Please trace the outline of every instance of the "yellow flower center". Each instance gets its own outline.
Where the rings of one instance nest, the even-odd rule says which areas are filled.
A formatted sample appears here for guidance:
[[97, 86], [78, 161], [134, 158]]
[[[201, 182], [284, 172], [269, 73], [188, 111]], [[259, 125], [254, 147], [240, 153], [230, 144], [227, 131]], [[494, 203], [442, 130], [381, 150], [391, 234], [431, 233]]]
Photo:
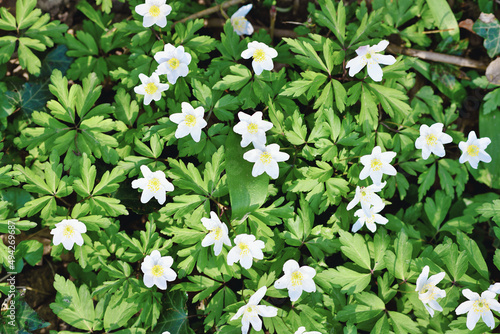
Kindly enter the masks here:
[[361, 197], [365, 197], [367, 194], [365, 190], [362, 190], [361, 193]]
[[272, 159], [271, 153], [270, 155], [267, 151], [261, 154], [260, 159], [261, 162], [266, 165], [270, 163], [271, 163]]
[[291, 278], [291, 283], [293, 287], [297, 286], [302, 285], [303, 275], [298, 271], [296, 271], [292, 273]]
[[216, 239], [214, 240], [220, 240], [223, 236], [223, 232], [221, 228], [219, 227], [218, 227], [214, 229], [213, 232], [215, 234], [214, 238]]
[[246, 310], [247, 313], [249, 313], [253, 312], [253, 308], [255, 307], [251, 306], [248, 306]]
[[160, 15], [160, 8], [158, 6], [154, 5], [152, 5], [149, 9], [149, 14], [154, 17], [156, 17]]
[[372, 57], [371, 53], [368, 53], [365, 55], [366, 59], [370, 59]]
[[246, 25], [247, 19], [244, 17], [234, 17], [236, 18], [232, 18], [231, 21], [234, 28], [239, 31], [242, 31], [245, 25]]
[[74, 227], [70, 225], [66, 225], [64, 228], [63, 232], [63, 236], [67, 238], [70, 238], [74, 236], [75, 232]]
[[176, 58], [172, 58], [166, 62], [168, 63], [168, 64], [171, 69], [174, 70], [178, 68], [180, 64], [180, 61]]
[[373, 169], [375, 171], [379, 171], [382, 167], [382, 162], [378, 159], [374, 158], [376, 159], [372, 159], [371, 164], [371, 169]]
[[489, 305], [482, 297], [474, 302], [472, 307], [472, 311], [476, 313], [483, 313], [489, 311]]
[[195, 126], [197, 121], [196, 122], [196, 117], [193, 115], [186, 115], [185, 118], [185, 124], [189, 127], [193, 127]]
[[[421, 300], [425, 300], [424, 299], [428, 301], [433, 300], [435, 300], [435, 286], [432, 284], [426, 284], [422, 289], [419, 295], [419, 299]], [[430, 291], [432, 292], [427, 296], [420, 296], [429, 292]]]
[[155, 93], [156, 92], [158, 88], [155, 84], [151, 82], [152, 83], [148, 83], [145, 88], [146, 93], [150, 95]]
[[431, 134], [429, 134], [426, 138], [426, 142], [428, 146], [432, 146], [436, 145], [437, 141], [437, 137], [435, 135]]
[[164, 271], [163, 267], [159, 265], [154, 265], [151, 271], [152, 275], [156, 277], [159, 277], [163, 275]]
[[158, 192], [160, 188], [160, 183], [159, 179], [155, 178], [149, 180], [147, 187], [149, 191], [154, 192]]
[[256, 49], [253, 55], [253, 59], [258, 62], [261, 62], [265, 60], [266, 56], [265, 51], [264, 53], [263, 49]]
[[371, 216], [366, 218], [366, 221], [365, 221], [367, 225], [369, 224], [373, 224], [375, 220], [375, 216], [373, 213]]
[[242, 255], [243, 256], [248, 254], [250, 250], [249, 249], [248, 245], [244, 243], [239, 243], [238, 246], [240, 250], [240, 255]]
[[478, 156], [479, 152], [479, 147], [475, 145], [469, 145], [467, 149], [468, 156], [469, 155], [473, 157]]
[[250, 123], [247, 127], [247, 131], [252, 134], [254, 134], [258, 132], [258, 125], [254, 123]]

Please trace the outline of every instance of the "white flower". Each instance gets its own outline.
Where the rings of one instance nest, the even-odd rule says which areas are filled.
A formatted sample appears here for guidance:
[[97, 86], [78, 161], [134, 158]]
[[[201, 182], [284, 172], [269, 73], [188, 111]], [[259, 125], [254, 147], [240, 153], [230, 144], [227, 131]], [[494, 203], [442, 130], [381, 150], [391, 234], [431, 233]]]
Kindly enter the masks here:
[[307, 329], [303, 326], [301, 327], [299, 327], [297, 331], [296, 330], [295, 334], [321, 334], [320, 332], [316, 331], [305, 332], [306, 330]]
[[384, 40], [375, 45], [371, 47], [367, 45], [359, 47], [356, 52], [358, 56], [351, 60], [347, 62], [346, 68], [349, 68], [349, 74], [351, 77], [355, 75], [363, 69], [367, 64], [368, 70], [368, 75], [375, 81], [381, 81], [383, 76], [383, 71], [379, 64], [390, 65], [394, 64], [396, 60], [393, 56], [389, 55], [381, 55], [377, 53], [383, 51], [389, 44], [388, 40]]
[[373, 147], [372, 154], [368, 155], [362, 156], [360, 160], [364, 167], [360, 174], [359, 178], [362, 180], [370, 176], [375, 185], [381, 185], [382, 174], [392, 175], [396, 175], [397, 173], [396, 169], [391, 165], [389, 164], [396, 155], [396, 152], [386, 152], [382, 153], [380, 146]]
[[491, 142], [490, 138], [486, 137], [478, 139], [474, 131], [470, 131], [467, 142], [460, 142], [459, 147], [463, 153], [459, 159], [459, 163], [464, 163], [468, 161], [472, 168], [477, 169], [479, 161], [483, 161], [487, 163], [491, 162], [491, 156], [484, 151]]
[[284, 276], [274, 282], [274, 288], [279, 289], [287, 288], [290, 298], [291, 302], [298, 300], [301, 295], [303, 290], [307, 292], [316, 292], [316, 287], [313, 278], [316, 274], [316, 270], [308, 266], [303, 266], [299, 268], [299, 264], [295, 260], [291, 259], [286, 262], [283, 267]]
[[167, 281], [174, 281], [178, 275], [171, 269], [173, 262], [173, 258], [170, 256], [164, 256], [163, 258], [158, 250], [153, 250], [150, 255], [146, 256], [143, 261], [141, 265], [141, 269], [144, 274], [143, 280], [146, 287], [151, 288], [154, 284], [160, 289], [165, 290], [167, 287]]
[[357, 210], [354, 215], [359, 218], [353, 226], [351, 231], [354, 233], [361, 229], [366, 223], [366, 227], [372, 232], [375, 232], [377, 227], [375, 223], [379, 224], [384, 225], [388, 222], [388, 219], [377, 213], [381, 211], [381, 208], [370, 207], [368, 215], [363, 209]]
[[149, 27], [155, 24], [161, 27], [165, 27], [167, 23], [166, 16], [171, 13], [172, 7], [167, 4], [165, 0], [146, 0], [145, 4], [136, 5], [135, 10], [139, 15], [143, 16], [143, 27]]
[[161, 93], [169, 88], [169, 84], [160, 84], [158, 74], [154, 73], [149, 77], [141, 73], [138, 78], [141, 80], [141, 85], [135, 87], [134, 90], [136, 94], [145, 95], [144, 100], [144, 105], [149, 105], [152, 100], [157, 101], [161, 99]]
[[492, 329], [494, 328], [495, 324], [493, 315], [490, 309], [500, 312], [500, 305], [496, 298], [496, 293], [487, 290], [487, 291], [482, 292], [481, 296], [477, 293], [473, 292], [469, 289], [463, 289], [462, 294], [469, 300], [462, 303], [457, 307], [455, 311], [457, 315], [460, 315], [468, 312], [466, 325], [469, 330], [473, 330], [480, 318], [482, 318], [486, 325]]
[[351, 202], [347, 205], [347, 210], [351, 210], [356, 204], [361, 203], [361, 206], [367, 216], [370, 214], [370, 208], [372, 207], [378, 212], [382, 210], [385, 206], [383, 200], [374, 192], [379, 192], [386, 185], [386, 181], [378, 185], [373, 184], [367, 187], [363, 187], [357, 186], [356, 189], [355, 196]]
[[289, 155], [283, 152], [279, 152], [280, 148], [278, 144], [271, 144], [269, 145], [256, 148], [244, 153], [243, 158], [248, 161], [255, 163], [252, 170], [252, 175], [256, 177], [266, 172], [271, 178], [276, 179], [279, 175], [279, 171], [278, 162], [282, 162], [289, 159]]
[[489, 286], [488, 291], [491, 291], [497, 294], [500, 294], [500, 283], [496, 283]]
[[228, 265], [232, 265], [237, 262], [240, 261], [241, 266], [246, 269], [251, 268], [253, 262], [253, 258], [259, 259], [259, 260], [263, 259], [263, 254], [262, 250], [265, 246], [264, 242], [260, 240], [256, 240], [255, 235], [241, 234], [236, 236], [234, 240], [235, 245], [229, 252], [227, 256], [227, 261]]
[[230, 20], [234, 30], [238, 35], [250, 35], [255, 31], [252, 25], [245, 17], [249, 12], [252, 8], [252, 4], [248, 4], [240, 8], [232, 15]]
[[247, 334], [251, 323], [255, 331], [259, 332], [262, 328], [262, 321], [259, 317], [259, 315], [263, 317], [273, 317], [277, 315], [277, 308], [272, 306], [258, 305], [265, 294], [267, 290], [267, 286], [263, 286], [254, 293], [250, 298], [247, 304], [239, 308], [237, 312], [230, 320], [235, 320], [243, 315], [242, 320], [242, 334]]
[[170, 332], [168, 331], [166, 331], [161, 334], [170, 334]]
[[266, 136], [265, 132], [272, 128], [273, 124], [270, 122], [262, 120], [262, 112], [258, 111], [251, 116], [243, 112], [239, 112], [238, 115], [240, 122], [236, 124], [233, 128], [234, 132], [238, 134], [242, 135], [241, 147], [246, 147], [252, 142], [255, 147], [260, 146], [264, 146], [266, 142]]
[[84, 242], [81, 234], [87, 231], [86, 225], [76, 219], [65, 219], [60, 222], [55, 224], [55, 228], [49, 232], [53, 235], [53, 243], [55, 246], [62, 243], [65, 249], [70, 250], [72, 249], [75, 243], [80, 246], [82, 246]]
[[225, 223], [222, 223], [215, 212], [211, 211], [210, 214], [211, 218], [200, 218], [204, 226], [209, 232], [202, 241], [202, 246], [207, 247], [214, 244], [214, 254], [217, 256], [222, 252], [223, 243], [229, 246], [231, 246], [230, 240], [228, 236], [228, 229]]
[[452, 142], [452, 137], [447, 134], [442, 132], [444, 124], [440, 123], [435, 123], [430, 127], [424, 124], [420, 128], [420, 136], [415, 142], [415, 147], [418, 149], [422, 149], [422, 159], [428, 159], [431, 153], [433, 153], [440, 157], [445, 157], [445, 152], [443, 144], [447, 144]]
[[156, 198], [159, 204], [163, 204], [166, 199], [166, 191], [173, 191], [175, 186], [167, 180], [164, 171], [158, 171], [152, 172], [146, 165], [142, 165], [140, 169], [144, 178], [140, 178], [136, 180], [132, 181], [132, 188], [136, 189], [139, 188], [143, 190], [141, 197], [141, 203], [147, 203], [152, 197]]
[[201, 105], [195, 109], [187, 102], [181, 102], [181, 113], [177, 113], [170, 116], [170, 120], [179, 125], [175, 133], [175, 137], [179, 139], [184, 137], [190, 134], [195, 142], [199, 142], [201, 134], [201, 129], [205, 127], [207, 124], [203, 117], [204, 113], [204, 109]]
[[157, 52], [153, 58], [160, 64], [156, 70], [156, 73], [161, 74], [167, 74], [168, 83], [175, 84], [179, 76], [185, 77], [189, 71], [188, 66], [190, 63], [192, 58], [190, 54], [184, 51], [184, 46], [175, 47], [171, 44], [166, 44], [164, 47], [164, 51]]
[[261, 42], [254, 41], [247, 44], [248, 49], [244, 50], [240, 56], [245, 59], [253, 58], [252, 65], [255, 74], [260, 75], [263, 70], [272, 70], [274, 66], [272, 59], [276, 57], [278, 54], [276, 50], [272, 48]]
[[436, 286], [444, 277], [446, 273], [441, 272], [432, 276], [428, 279], [429, 271], [429, 266], [425, 266], [422, 271], [418, 278], [416, 283], [416, 287], [415, 291], [418, 291], [419, 298], [423, 303], [432, 318], [434, 314], [434, 310], [439, 311], [443, 310], [436, 300], [437, 299], [446, 297], [446, 292]]

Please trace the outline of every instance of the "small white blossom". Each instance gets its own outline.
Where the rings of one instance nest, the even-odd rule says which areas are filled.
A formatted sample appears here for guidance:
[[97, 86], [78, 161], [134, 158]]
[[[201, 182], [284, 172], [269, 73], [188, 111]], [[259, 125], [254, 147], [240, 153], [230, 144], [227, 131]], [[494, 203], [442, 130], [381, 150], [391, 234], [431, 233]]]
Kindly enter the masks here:
[[184, 51], [184, 47], [182, 46], [176, 47], [171, 44], [166, 44], [164, 47], [164, 51], [157, 52], [154, 56], [154, 58], [158, 63], [159, 65], [155, 72], [158, 74], [167, 74], [168, 83], [175, 84], [178, 78], [187, 76], [189, 71], [188, 66], [190, 63], [192, 58], [190, 54]]
[[304, 326], [300, 326], [302, 327], [299, 327], [297, 331], [293, 334], [321, 334], [321, 333], [317, 331], [312, 331], [306, 332], [305, 333], [306, 329]]
[[470, 131], [467, 142], [460, 142], [458, 147], [462, 150], [462, 154], [459, 159], [459, 163], [464, 163], [468, 161], [472, 168], [477, 169], [479, 161], [482, 161], [488, 163], [492, 161], [491, 156], [484, 151], [491, 142], [490, 138], [485, 137], [478, 139], [474, 131]]
[[143, 27], [149, 27], [155, 24], [161, 27], [165, 27], [167, 23], [166, 17], [171, 13], [172, 8], [170, 5], [166, 4], [166, 0], [146, 0], [145, 4], [136, 5], [135, 10], [139, 15], [143, 16]]
[[385, 206], [385, 205], [382, 199], [375, 193], [382, 190], [382, 188], [386, 185], [386, 181], [378, 185], [373, 184], [367, 187], [363, 187], [357, 186], [356, 189], [355, 196], [351, 202], [347, 205], [347, 210], [351, 210], [353, 207], [359, 203], [361, 203], [361, 206], [367, 216], [370, 214], [370, 209], [373, 207], [375, 211], [380, 212]]
[[166, 331], [161, 334], [170, 334], [170, 332], [168, 331]]
[[377, 53], [385, 50], [389, 43], [387, 40], [383, 40], [376, 45], [370, 47], [369, 45], [362, 46], [357, 49], [356, 52], [358, 56], [351, 60], [347, 62], [346, 68], [349, 68], [349, 74], [351, 77], [355, 75], [363, 69], [367, 64], [368, 70], [368, 74], [373, 80], [378, 82], [382, 80], [383, 74], [382, 69], [379, 64], [390, 65], [394, 64], [396, 60], [393, 56], [389, 55], [382, 55]]
[[136, 94], [144, 95], [144, 104], [149, 105], [152, 100], [157, 101], [161, 99], [161, 93], [169, 88], [169, 84], [161, 84], [159, 80], [158, 74], [154, 73], [149, 77], [141, 73], [138, 78], [141, 80], [141, 85], [135, 87], [134, 90]]
[[270, 144], [270, 145], [256, 148], [244, 153], [243, 158], [248, 161], [255, 163], [252, 170], [252, 176], [256, 177], [266, 172], [271, 178], [276, 179], [279, 175], [279, 171], [278, 162], [282, 162], [289, 159], [289, 155], [283, 152], [279, 152], [280, 148], [278, 144]]
[[447, 144], [452, 142], [452, 137], [447, 134], [442, 132], [444, 124], [440, 123], [436, 123], [429, 127], [423, 123], [420, 128], [420, 136], [415, 142], [415, 147], [418, 149], [422, 149], [422, 159], [428, 159], [431, 153], [433, 153], [440, 157], [445, 157], [445, 152], [443, 144]]
[[239, 111], [238, 115], [240, 122], [236, 124], [233, 128], [234, 132], [238, 134], [242, 135], [241, 147], [246, 147], [252, 142], [255, 147], [260, 146], [264, 146], [266, 142], [266, 136], [265, 132], [272, 128], [273, 124], [270, 122], [262, 120], [263, 113], [259, 111], [250, 116], [250, 115]]
[[211, 211], [210, 214], [210, 218], [200, 218], [204, 226], [209, 232], [201, 242], [202, 247], [207, 247], [213, 244], [214, 246], [214, 254], [217, 256], [222, 252], [223, 243], [229, 246], [231, 246], [230, 240], [228, 236], [228, 229], [226, 224], [221, 222], [219, 218], [215, 212]]
[[375, 232], [377, 227], [375, 223], [379, 224], [384, 225], [388, 222], [388, 219], [377, 213], [382, 209], [371, 207], [367, 215], [363, 209], [357, 210], [354, 215], [359, 218], [353, 226], [351, 232], [355, 233], [365, 225], [371, 232]]
[[272, 70], [274, 66], [272, 59], [273, 58], [277, 57], [278, 54], [276, 50], [272, 48], [261, 42], [254, 41], [247, 44], [248, 49], [244, 50], [240, 56], [245, 59], [253, 58], [252, 65], [255, 74], [260, 75], [263, 70]]
[[166, 200], [166, 191], [173, 191], [175, 186], [167, 180], [164, 171], [158, 171], [152, 172], [146, 165], [142, 165], [140, 169], [144, 177], [136, 180], [132, 181], [132, 188], [136, 189], [139, 188], [143, 190], [141, 197], [141, 203], [147, 203], [152, 197], [156, 198], [159, 204], [163, 204]]
[[500, 294], [500, 283], [496, 283], [489, 286], [488, 291], [491, 291], [497, 294]]
[[395, 156], [396, 156], [396, 152], [386, 152], [382, 153], [380, 146], [375, 146], [373, 149], [371, 154], [369, 155], [362, 156], [360, 160], [364, 167], [360, 174], [359, 178], [362, 180], [370, 176], [375, 185], [381, 185], [382, 174], [392, 175], [396, 175], [397, 171], [390, 163]]
[[234, 30], [238, 35], [250, 35], [255, 31], [252, 25], [245, 17], [249, 12], [252, 8], [252, 4], [248, 4], [240, 8], [232, 15], [230, 20]]
[[429, 272], [429, 266], [425, 266], [422, 271], [418, 278], [416, 283], [416, 287], [415, 291], [417, 291], [419, 295], [419, 299], [423, 302], [424, 306], [431, 316], [432, 318], [434, 314], [434, 310], [439, 311], [443, 310], [437, 301], [437, 299], [446, 297], [446, 292], [436, 286], [444, 277], [446, 273], [441, 272], [432, 276], [428, 278]]
[[469, 300], [462, 303], [457, 307], [455, 311], [457, 315], [460, 315], [468, 312], [466, 325], [469, 330], [473, 330], [478, 322], [479, 318], [482, 318], [486, 325], [492, 329], [495, 327], [495, 321], [491, 309], [500, 313], [500, 305], [496, 298], [496, 293], [491, 291], [486, 291], [482, 292], [481, 296], [477, 293], [473, 292], [469, 289], [463, 289], [462, 294]]
[[141, 265], [141, 269], [144, 275], [143, 280], [146, 287], [151, 288], [154, 284], [160, 289], [165, 290], [167, 287], [167, 281], [174, 281], [178, 275], [171, 268], [174, 259], [170, 256], [164, 256], [163, 258], [158, 250], [153, 250], [150, 255], [146, 256], [143, 261]]
[[308, 266], [304, 266], [300, 267], [297, 261], [292, 259], [285, 262], [283, 268], [284, 276], [279, 279], [273, 284], [276, 289], [283, 289], [287, 287], [291, 302], [298, 300], [302, 293], [302, 291], [311, 292], [316, 292], [316, 287], [313, 278], [316, 274], [315, 269]]
[[267, 286], [263, 286], [254, 293], [250, 298], [247, 304], [239, 308], [237, 312], [230, 320], [235, 320], [243, 315], [241, 322], [242, 322], [242, 334], [247, 334], [249, 330], [250, 324], [251, 324], [254, 330], [258, 332], [262, 329], [262, 321], [259, 317], [259, 315], [263, 317], [273, 317], [277, 315], [277, 308], [272, 306], [258, 305], [264, 296], [267, 290]]
[[83, 238], [81, 234], [86, 233], [87, 229], [85, 223], [81, 222], [76, 219], [65, 219], [60, 222], [55, 224], [55, 228], [50, 231], [53, 236], [53, 244], [56, 246], [62, 243], [64, 248], [70, 251], [75, 243], [80, 246], [82, 246], [84, 242]]
[[179, 125], [175, 133], [175, 137], [179, 139], [184, 137], [190, 134], [195, 142], [199, 142], [201, 135], [201, 131], [207, 124], [203, 117], [204, 115], [204, 109], [201, 105], [195, 109], [187, 102], [181, 102], [181, 113], [177, 113], [170, 116], [169, 119], [175, 123]]
[[256, 240], [255, 235], [241, 234], [236, 236], [234, 240], [235, 245], [229, 252], [227, 256], [227, 261], [228, 265], [232, 265], [239, 261], [242, 267], [246, 269], [251, 268], [254, 258], [261, 260], [263, 259], [263, 254], [262, 250], [265, 246], [264, 242], [260, 240]]

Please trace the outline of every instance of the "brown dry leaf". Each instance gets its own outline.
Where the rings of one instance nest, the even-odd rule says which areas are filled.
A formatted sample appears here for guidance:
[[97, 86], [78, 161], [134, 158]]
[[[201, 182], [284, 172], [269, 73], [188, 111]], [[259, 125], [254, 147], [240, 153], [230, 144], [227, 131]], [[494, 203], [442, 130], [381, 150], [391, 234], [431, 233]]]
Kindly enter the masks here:
[[475, 34], [473, 27], [474, 21], [470, 19], [467, 19], [462, 21], [457, 25], [461, 28], [463, 28]]
[[500, 57], [498, 57], [498, 58], [491, 62], [488, 66], [485, 73], [487, 78], [489, 82], [496, 85], [500, 85]]

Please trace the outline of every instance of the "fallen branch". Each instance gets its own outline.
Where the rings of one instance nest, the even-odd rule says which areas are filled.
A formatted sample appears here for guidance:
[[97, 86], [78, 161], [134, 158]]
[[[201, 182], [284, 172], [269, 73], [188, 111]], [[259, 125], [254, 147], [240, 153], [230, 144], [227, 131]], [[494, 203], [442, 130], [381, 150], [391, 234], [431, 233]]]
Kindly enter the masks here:
[[418, 49], [404, 48], [392, 44], [387, 47], [387, 51], [394, 54], [401, 54], [418, 58], [431, 61], [451, 64], [456, 65], [463, 67], [475, 68], [476, 69], [486, 70], [488, 63], [462, 57], [428, 51], [416, 50]]
[[206, 9], [191, 15], [176, 22], [173, 24], [181, 23], [198, 18], [218, 12], [222, 9], [225, 9], [231, 6], [239, 4], [243, 2], [245, 2], [245, 0], [231, 0], [226, 2], [221, 5], [217, 5]]

